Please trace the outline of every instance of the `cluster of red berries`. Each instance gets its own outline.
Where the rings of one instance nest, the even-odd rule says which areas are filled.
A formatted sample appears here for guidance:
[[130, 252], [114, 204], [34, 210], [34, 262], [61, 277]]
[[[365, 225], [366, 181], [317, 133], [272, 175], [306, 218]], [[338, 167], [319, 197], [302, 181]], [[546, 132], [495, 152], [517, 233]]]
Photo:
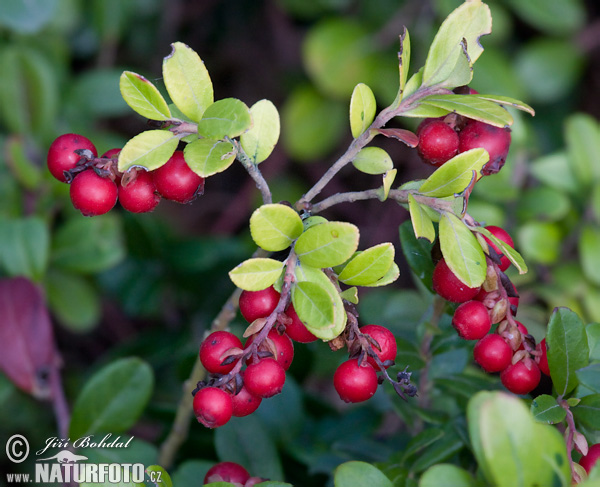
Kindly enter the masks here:
[[208, 470], [204, 478], [203, 485], [205, 485], [217, 482], [228, 482], [236, 487], [252, 487], [257, 484], [265, 481], [265, 479], [258, 477], [251, 477], [248, 471], [242, 466], [233, 462], [222, 462], [216, 464]]
[[[458, 154], [476, 148], [483, 148], [489, 153], [489, 160], [482, 170], [482, 174], [488, 175], [497, 173], [503, 166], [506, 160], [511, 141], [510, 129], [493, 126], [479, 121], [470, 119], [454, 114], [438, 118], [427, 118], [420, 123], [416, 133], [419, 138], [418, 153], [424, 162], [439, 167]], [[471, 90], [471, 94], [475, 94], [475, 90]]]
[[[258, 408], [262, 400], [280, 393], [285, 383], [286, 373], [292, 362], [294, 354], [293, 342], [306, 343], [318, 340], [301, 321], [290, 302], [284, 313], [278, 313], [276, 325], [267, 331], [263, 326], [267, 317], [274, 313], [280, 300], [280, 294], [272, 286], [260, 291], [242, 291], [239, 301], [241, 315], [251, 324], [250, 328], [260, 329], [248, 337], [244, 345], [239, 338], [227, 331], [214, 331], [202, 342], [199, 352], [200, 360], [204, 367], [212, 376], [211, 380], [200, 382], [194, 393], [193, 408], [198, 421], [210, 428], [218, 427], [227, 423], [232, 416], [241, 417], [251, 414]], [[367, 400], [375, 393], [379, 382], [377, 372], [392, 365], [397, 353], [397, 346], [393, 334], [386, 328], [376, 325], [365, 325], [347, 341], [351, 358], [340, 365], [333, 376], [334, 387], [343, 401], [356, 403]]]
[[133, 168], [124, 174], [117, 170], [117, 159], [120, 149], [111, 149], [98, 158], [96, 148], [90, 140], [79, 134], [63, 134], [53, 141], [48, 151], [47, 160], [48, 169], [57, 180], [70, 184], [70, 195], [73, 206], [85, 216], [97, 216], [112, 210], [118, 199], [125, 210], [135, 213], [151, 212], [163, 198], [181, 203], [188, 203], [204, 190], [204, 179], [193, 172], [186, 163], [182, 151], [176, 151], [166, 164], [155, 170], [149, 172], [141, 168]]
[[[510, 391], [519, 394], [529, 393], [538, 385], [541, 378], [540, 370], [550, 376], [544, 339], [536, 347], [535, 342], [524, 325], [515, 319], [519, 301], [516, 289], [509, 280], [501, 280], [493, 270], [495, 279], [487, 280], [483, 287], [471, 288], [461, 282], [442, 259], [436, 265], [433, 275], [433, 287], [436, 293], [448, 301], [459, 304], [453, 315], [452, 324], [460, 336], [467, 340], [478, 340], [474, 348], [474, 359], [486, 372], [493, 373], [499, 372], [502, 383]], [[486, 238], [486, 242], [498, 259], [498, 264], [491, 264], [490, 268], [502, 273], [509, 267], [510, 262], [493, 242]], [[485, 228], [503, 242], [514, 248], [513, 241], [509, 234], [500, 227], [490, 226]], [[494, 324], [498, 324], [495, 332], [489, 333]]]

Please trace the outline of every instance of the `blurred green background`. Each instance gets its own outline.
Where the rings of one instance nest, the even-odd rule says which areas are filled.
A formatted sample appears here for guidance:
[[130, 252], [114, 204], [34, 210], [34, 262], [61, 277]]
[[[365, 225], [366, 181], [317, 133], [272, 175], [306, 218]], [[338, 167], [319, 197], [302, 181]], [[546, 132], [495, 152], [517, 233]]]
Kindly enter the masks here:
[[[203, 333], [233, 289], [226, 272], [253, 252], [246, 222], [259, 200], [253, 183], [239, 166], [208, 179], [204, 196], [188, 206], [163, 201], [153, 214], [132, 216], [119, 208], [102, 217], [84, 219], [70, 205], [67, 186], [53, 180], [45, 168], [46, 151], [54, 137], [73, 131], [92, 139], [100, 153], [123, 144], [147, 126], [120, 98], [118, 79], [124, 69], [141, 73], [161, 88], [161, 64], [173, 41], [183, 41], [199, 53], [211, 74], [217, 98], [236, 96], [249, 105], [265, 97], [275, 102], [282, 116], [282, 138], [272, 157], [261, 166], [277, 200], [296, 201], [351, 142], [348, 120], [348, 100], [356, 82], [370, 84], [382, 109], [396, 95], [398, 36], [407, 25], [412, 43], [411, 73], [422, 65], [438, 25], [460, 2], [456, 0], [229, 0], [16, 0], [0, 4], [0, 276], [24, 275], [43, 285], [55, 325], [68, 397], [72, 402], [94, 370], [118, 357], [138, 355], [151, 364], [157, 379], [154, 393], [142, 421], [134, 429], [144, 460], [156, 459], [156, 447], [169, 429], [183, 380], [187, 377]], [[600, 5], [594, 0], [492, 0], [493, 34], [481, 40], [486, 50], [477, 63], [472, 87], [480, 92], [516, 96], [536, 108], [536, 118], [514, 112], [513, 144], [504, 170], [477, 184], [469, 209], [476, 219], [507, 228], [531, 268], [527, 276], [513, 276], [521, 296], [519, 319], [541, 340], [550, 309], [559, 305], [572, 307], [588, 322], [600, 320], [600, 66]], [[239, 435], [264, 435], [263, 476], [282, 474], [299, 485], [321, 485], [333, 467], [349, 457], [381, 462], [406, 439], [393, 409], [407, 422], [407, 406], [381, 392], [379, 401], [341, 414], [332, 407], [330, 377], [341, 358], [328, 353], [324, 344], [296, 348], [296, 357], [285, 393], [263, 405], [257, 417], [216, 434], [195, 425], [177, 461], [221, 458]], [[365, 294], [360, 307], [364, 320], [390, 326], [401, 340], [400, 369], [408, 362], [416, 371], [423, 365], [416, 346], [431, 297], [414, 282], [400, 252], [401, 280], [392, 288]], [[364, 246], [386, 241], [399, 245], [398, 227], [408, 216], [396, 203], [367, 202], [333, 208], [326, 216], [358, 224]], [[0, 375], [1, 435], [25, 431], [33, 438], [53, 437], [54, 421], [50, 409], [24, 395]], [[375, 141], [393, 156], [399, 183], [428, 176], [433, 169], [421, 163], [415, 152], [391, 140]], [[441, 355], [432, 374], [462, 373], [469, 359], [467, 348], [451, 340], [437, 344]], [[378, 179], [346, 169], [323, 195], [375, 187]], [[180, 480], [206, 468], [202, 461], [179, 469]], [[419, 120], [395, 120], [396, 125], [414, 130]], [[381, 432], [382, 417], [399, 437]], [[234, 329], [243, 330], [238, 317]]]

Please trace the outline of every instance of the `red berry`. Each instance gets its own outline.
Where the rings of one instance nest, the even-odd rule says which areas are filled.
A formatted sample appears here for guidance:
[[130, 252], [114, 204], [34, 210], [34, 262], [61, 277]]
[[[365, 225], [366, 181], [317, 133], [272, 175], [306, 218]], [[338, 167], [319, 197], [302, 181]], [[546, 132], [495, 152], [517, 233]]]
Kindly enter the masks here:
[[[364, 334], [368, 335], [377, 341], [381, 350], [379, 350], [373, 345], [373, 350], [382, 362], [385, 362], [389, 360], [394, 361], [397, 353], [397, 346], [395, 338], [392, 332], [386, 328], [379, 325], [370, 324], [360, 328], [360, 331]], [[379, 367], [376, 362], [372, 357], [368, 356], [367, 359], [368, 363], [378, 371]]]
[[600, 442], [589, 447], [588, 454], [582, 457], [578, 462], [586, 471], [589, 474], [594, 466], [598, 463], [598, 459], [600, 458]]
[[62, 182], [67, 182], [63, 172], [73, 169], [82, 157], [73, 151], [80, 149], [85, 149], [90, 150], [95, 157], [97, 157], [97, 150], [91, 141], [85, 137], [77, 134], [70, 133], [61, 135], [53, 141], [49, 148], [47, 156], [47, 163], [50, 173], [58, 180]]
[[[250, 393], [245, 384], [237, 394], [232, 396], [233, 412], [233, 416], [240, 417], [244, 417], [256, 411], [263, 399]], [[245, 375], [245, 371], [241, 371], [242, 379]]]
[[293, 304], [290, 304], [286, 311], [287, 316], [293, 321], [286, 325], [286, 334], [293, 340], [300, 343], [309, 343], [317, 340], [318, 338], [310, 332], [302, 322], [295, 311]]
[[[292, 362], [294, 355], [294, 348], [292, 340], [286, 334], [280, 335], [275, 329], [271, 329], [269, 332], [267, 337], [271, 340], [275, 347], [277, 352], [274, 357], [281, 366], [286, 370], [288, 370]], [[244, 347], [246, 350], [253, 341], [254, 341], [255, 335], [251, 335], [246, 342]], [[269, 350], [267, 346], [262, 345], [259, 350]], [[252, 357], [249, 357], [247, 364], [251, 363]]]
[[161, 199], [160, 195], [156, 192], [156, 187], [150, 172], [142, 170], [137, 170], [137, 174], [135, 180], [131, 181], [125, 186], [119, 183], [119, 200], [123, 208], [128, 211], [135, 213], [143, 213], [152, 211], [157, 206]]
[[544, 338], [538, 345], [537, 347], [541, 354], [538, 358], [538, 365], [540, 369], [545, 375], [550, 376], [550, 371], [549, 367], [547, 354], [546, 339]]
[[471, 120], [461, 131], [459, 135], [459, 146], [458, 151], [461, 153], [476, 148], [483, 148], [489, 153], [489, 161], [482, 170], [482, 174], [487, 175], [497, 173], [503, 166], [507, 156], [511, 141], [510, 129], [497, 127], [475, 120]]
[[431, 122], [438, 121], [443, 121], [445, 117], [443, 115], [442, 117], [434, 118], [426, 118], [421, 121], [416, 130], [416, 135], [419, 136], [425, 127], [427, 127]]
[[243, 485], [250, 479], [250, 475], [246, 469], [237, 463], [231, 462], [222, 462], [211, 467], [205, 475], [203, 483], [204, 485], [215, 482], [223, 482], [238, 483]]
[[501, 372], [500, 376], [502, 384], [510, 391], [516, 394], [526, 394], [532, 391], [539, 384], [541, 377], [541, 373], [539, 368], [536, 363], [529, 359], [527, 366], [522, 360], [508, 367]]
[[224, 360], [223, 354], [233, 348], [237, 348], [242, 349], [242, 344], [239, 338], [227, 331], [217, 331], [210, 334], [201, 344], [199, 352], [199, 356], [202, 364], [206, 370], [210, 373], [226, 374], [234, 368], [236, 362], [226, 365], [221, 365]]
[[467, 340], [477, 340], [483, 338], [491, 330], [491, 320], [487, 308], [479, 301], [472, 300], [459, 305], [453, 316], [452, 323], [453, 326], [461, 337]]
[[471, 288], [458, 279], [454, 273], [449, 268], [444, 259], [437, 263], [433, 273], [433, 288], [436, 293], [448, 301], [459, 303], [465, 302], [474, 298], [480, 292], [480, 287], [475, 288]]
[[278, 292], [271, 286], [271, 287], [258, 291], [243, 291], [240, 296], [239, 301], [239, 306], [242, 316], [250, 323], [251, 323], [258, 318], [263, 318], [268, 316], [275, 310], [280, 298], [280, 293]]
[[245, 372], [244, 383], [249, 392], [254, 395], [258, 396], [262, 398], [267, 398], [275, 395], [281, 392], [285, 381], [285, 372], [282, 366], [273, 358], [265, 358], [248, 366]]
[[120, 148], [115, 148], [111, 149], [102, 154], [101, 158], [112, 158], [120, 153], [122, 149]]
[[187, 203], [192, 201], [197, 195], [203, 191], [204, 185], [204, 179], [192, 171], [187, 164], [182, 151], [176, 151], [167, 163], [152, 172], [154, 182], [158, 191], [164, 198], [181, 203]]
[[[514, 248], [514, 243], [511, 237], [505, 230], [500, 227], [494, 226], [486, 226], [485, 228], [493, 234], [496, 238]], [[500, 248], [489, 239], [485, 236], [484, 238], [488, 245], [492, 247], [501, 257], [499, 266], [500, 270], [505, 271], [510, 265], [510, 261], [503, 253]]]
[[434, 120], [427, 123], [419, 132], [419, 137], [418, 152], [423, 161], [436, 166], [440, 166], [453, 157], [458, 153], [459, 143], [459, 137], [455, 131], [451, 127], [441, 120]]
[[208, 428], [214, 428], [222, 426], [231, 419], [233, 411], [233, 406], [231, 396], [226, 392], [221, 389], [214, 387], [206, 387], [196, 392], [193, 401], [193, 407], [194, 413], [198, 421]]
[[477, 342], [474, 348], [473, 353], [475, 361], [488, 373], [499, 372], [508, 367], [511, 363], [513, 352], [509, 344], [498, 334], [490, 334], [485, 336]]
[[76, 175], [71, 184], [70, 189], [70, 195], [73, 206], [80, 211], [85, 216], [95, 216], [107, 213], [115, 206], [117, 200], [118, 190], [116, 185], [111, 179], [98, 176], [93, 169], [88, 169]]
[[376, 391], [378, 383], [377, 375], [375, 369], [365, 361], [359, 366], [358, 359], [352, 359], [342, 363], [335, 371], [333, 380], [335, 389], [342, 400], [346, 402], [354, 403], [366, 401], [374, 395]]

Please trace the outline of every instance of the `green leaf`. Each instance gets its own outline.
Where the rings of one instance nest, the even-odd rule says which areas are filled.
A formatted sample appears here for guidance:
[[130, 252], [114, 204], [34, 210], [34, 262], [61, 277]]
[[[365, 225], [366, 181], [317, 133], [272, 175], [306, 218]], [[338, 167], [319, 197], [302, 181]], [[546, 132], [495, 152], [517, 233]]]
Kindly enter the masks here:
[[136, 73], [128, 71], [124, 71], [120, 79], [120, 90], [124, 100], [133, 110], [144, 117], [153, 120], [167, 120], [171, 118], [171, 114], [167, 103], [158, 90], [152, 83], [142, 76]]
[[323, 329], [326, 330], [334, 326], [334, 304], [328, 292], [318, 284], [310, 281], [303, 281], [296, 284], [292, 289], [292, 297], [294, 308], [300, 319], [311, 330], [315, 329], [319, 330]]
[[429, 290], [432, 291], [431, 286], [433, 270], [434, 268], [431, 257], [431, 244], [423, 240], [419, 240], [415, 235], [411, 221], [406, 221], [400, 225], [399, 230], [401, 246], [404, 256], [408, 263], [412, 271]]
[[0, 218], [0, 265], [9, 276], [26, 276], [34, 280], [41, 280], [47, 266], [50, 235], [47, 224], [36, 216], [17, 219], [8, 219]]
[[197, 53], [181, 42], [171, 44], [173, 50], [163, 61], [163, 75], [165, 84], [170, 97], [176, 106], [188, 117], [195, 122], [199, 122], [208, 106], [213, 104], [214, 97], [212, 83], [207, 69]]
[[600, 323], [591, 323], [586, 326], [586, 331], [588, 338], [588, 343], [590, 351], [590, 355], [589, 356], [590, 360], [600, 360]]
[[452, 88], [458, 86], [468, 84], [472, 79], [471, 65], [476, 61], [483, 51], [480, 41], [481, 36], [491, 33], [492, 19], [488, 6], [478, 0], [472, 0], [464, 3], [451, 13], [442, 24], [431, 45], [425, 64], [423, 74], [423, 85], [428, 86], [440, 85]]
[[469, 402], [467, 412], [469, 434], [477, 462], [488, 484], [504, 487], [544, 485], [567, 486], [570, 479], [570, 470], [564, 442], [560, 433], [553, 427], [536, 422], [520, 399], [502, 392], [478, 392]]
[[578, 384], [576, 371], [588, 365], [589, 350], [585, 328], [583, 323], [577, 314], [567, 308], [556, 308], [549, 321], [546, 341], [548, 352], [548, 362], [554, 386], [558, 394], [563, 396], [573, 390]]
[[83, 332], [91, 330], [99, 321], [101, 312], [100, 307], [100, 296], [97, 291], [86, 279], [78, 275], [51, 270], [48, 274], [45, 281], [45, 287], [50, 307], [53, 313], [63, 325], [77, 332]]
[[581, 266], [586, 277], [592, 282], [600, 286], [600, 228], [594, 225], [589, 224], [585, 224], [581, 232], [579, 243], [579, 255]]
[[410, 470], [413, 472], [420, 472], [429, 468], [434, 465], [438, 464], [445, 460], [449, 459], [464, 447], [464, 444], [462, 440], [454, 430], [447, 429], [445, 435], [439, 440], [435, 442], [423, 450], [411, 465]]
[[499, 239], [488, 230], [484, 227], [476, 227], [475, 231], [484, 235], [494, 243], [500, 250], [511, 262], [518, 269], [520, 274], [524, 274], [528, 272], [527, 266], [525, 262], [519, 253], [509, 245]]
[[558, 190], [574, 193], [578, 191], [578, 183], [575, 178], [573, 169], [569, 163], [566, 153], [562, 152], [550, 154], [534, 160], [529, 165], [529, 170], [534, 177], [540, 181]]
[[451, 464], [439, 464], [431, 467], [423, 473], [419, 481], [419, 487], [438, 487], [445, 485], [455, 487], [475, 487], [475, 481], [469, 472], [461, 468]]
[[313, 216], [312, 216], [305, 218], [302, 222], [304, 231], [313, 226], [316, 225], [327, 222], [328, 220], [321, 216], [317, 215]]
[[283, 263], [274, 259], [264, 258], [253, 258], [243, 262], [230, 271], [229, 275], [233, 283], [238, 287], [244, 290], [251, 291], [257, 291], [265, 289], [277, 281], [283, 269]]
[[530, 106], [521, 101], [511, 97], [499, 95], [478, 94], [468, 95], [468, 96], [482, 99], [494, 102], [498, 104], [511, 107], [520, 110], [524, 111], [528, 113], [533, 116], [535, 115], [535, 110]]
[[253, 213], [250, 219], [250, 232], [255, 243], [260, 247], [268, 251], [280, 251], [289, 247], [303, 232], [303, 223], [297, 212], [287, 205], [279, 204], [266, 204], [256, 209]]
[[[157, 487], [173, 487], [173, 483], [170, 476], [166, 470], [162, 467], [158, 465], [153, 465], [146, 467], [146, 472], [152, 484], [153, 484]], [[157, 481], [153, 481], [154, 478]]]
[[386, 172], [383, 176], [383, 183], [381, 187], [377, 189], [378, 199], [383, 202], [388, 198], [391, 187], [394, 181], [397, 174], [397, 169], [393, 169]]
[[576, 371], [576, 375], [578, 380], [580, 384], [597, 393], [600, 393], [600, 363], [593, 363], [587, 366]]
[[118, 155], [118, 168], [120, 172], [125, 172], [132, 167], [140, 166], [145, 168], [150, 171], [157, 169], [166, 163], [177, 149], [180, 137], [168, 131], [158, 130], [150, 130], [141, 133], [129, 140]]
[[256, 165], [268, 158], [277, 143], [280, 133], [280, 120], [278, 111], [274, 104], [268, 100], [264, 99], [255, 103], [250, 109], [252, 124], [251, 128], [241, 135], [240, 142], [242, 147], [245, 152]]
[[367, 147], [360, 150], [352, 162], [355, 168], [364, 173], [374, 175], [386, 173], [393, 169], [393, 163], [391, 158], [386, 151], [378, 147]]
[[218, 101], [208, 106], [204, 112], [202, 119], [198, 123], [198, 132], [199, 136], [211, 139], [223, 139], [226, 137], [234, 138], [240, 135], [250, 128], [252, 122], [249, 109], [241, 100], [234, 98], [227, 98]]
[[400, 274], [400, 270], [397, 264], [394, 262], [384, 276], [380, 279], [372, 283], [361, 285], [364, 287], [380, 287], [385, 286], [394, 282], [397, 280]]
[[333, 321], [333, 325], [329, 328], [312, 328], [310, 324], [301, 318], [301, 320], [314, 335], [324, 340], [330, 340], [336, 337], [345, 329], [347, 318], [346, 312], [338, 290], [324, 272], [319, 269], [305, 265], [300, 264], [296, 265], [295, 276], [297, 283], [305, 282], [309, 282], [317, 285], [327, 292], [333, 304], [333, 310], [334, 314]]
[[230, 461], [240, 464], [252, 472], [260, 472], [260, 475], [271, 478], [283, 478], [282, 466], [274, 439], [270, 436], [267, 428], [257, 415], [254, 414], [243, 418], [233, 418], [225, 425], [216, 429], [214, 437], [214, 445], [218, 456], [221, 461]]
[[471, 231], [459, 218], [452, 214], [448, 213], [443, 213], [439, 225], [439, 236], [442, 253], [449, 268], [461, 281], [469, 287], [475, 288], [481, 285], [485, 279], [487, 267], [485, 256], [479, 243]]
[[586, 16], [584, 4], [579, 0], [557, 0], [550, 2], [543, 0], [530, 0], [526, 2], [518, 0], [509, 0], [508, 3], [515, 13], [528, 24], [534, 26], [550, 36], [566, 36], [577, 33], [584, 26]]
[[395, 251], [394, 246], [390, 243], [383, 243], [365, 250], [351, 259], [339, 276], [339, 280], [348, 285], [355, 286], [360, 286], [372, 284], [384, 277], [391, 267], [394, 262]]
[[236, 156], [236, 152], [234, 147], [230, 142], [207, 139], [199, 139], [188, 144], [184, 150], [184, 157], [190, 169], [203, 178], [222, 172], [229, 168], [234, 161]]
[[545, 264], [552, 264], [559, 259], [563, 237], [561, 229], [556, 223], [539, 221], [529, 221], [520, 226], [517, 235], [517, 239], [519, 247], [527, 260]]
[[565, 134], [569, 159], [580, 185], [588, 187], [595, 181], [600, 181], [600, 169], [597, 162], [600, 160], [600, 126], [596, 120], [591, 116], [586, 114], [575, 114], [568, 118], [565, 124]]
[[486, 99], [470, 95], [434, 95], [426, 97], [421, 100], [421, 104], [431, 105], [451, 112], [455, 112], [468, 118], [478, 120], [488, 124], [500, 127], [510, 126], [513, 122], [513, 118], [508, 111], [494, 102]]
[[350, 461], [340, 465], [335, 469], [334, 478], [334, 486], [337, 487], [393, 487], [392, 482], [376, 467], [368, 463], [360, 461]]
[[463, 192], [469, 185], [473, 178], [473, 173], [475, 170], [477, 181], [481, 176], [481, 171], [483, 167], [489, 160], [489, 155], [485, 149], [477, 148], [459, 154], [434, 171], [419, 189], [419, 193], [425, 196], [436, 197], [441, 197], [452, 196]]
[[580, 403], [572, 410], [576, 420], [585, 426], [594, 430], [600, 429], [600, 394], [591, 394], [582, 398]]
[[24, 138], [18, 137], [11, 137], [6, 140], [4, 148], [6, 164], [10, 169], [16, 180], [28, 190], [37, 190], [42, 180], [42, 171], [38, 164], [34, 161], [30, 153], [29, 143]]
[[351, 257], [357, 249], [359, 237], [359, 231], [357, 227], [349, 223], [343, 222], [327, 222], [312, 227], [306, 230], [298, 239], [295, 246], [295, 250], [298, 257], [303, 264], [318, 268], [332, 267], [343, 263]]
[[432, 243], [435, 239], [435, 230], [431, 219], [423, 206], [417, 202], [414, 196], [409, 193], [408, 196], [408, 205], [415, 236], [418, 238], [424, 238]]
[[345, 300], [349, 302], [354, 304], [358, 304], [359, 300], [358, 295], [358, 290], [356, 287], [352, 287], [347, 289], [340, 293], [340, 297]]
[[562, 422], [566, 416], [566, 410], [559, 405], [554, 397], [549, 395], [540, 395], [533, 400], [531, 406], [531, 412], [536, 420], [542, 423], [554, 424]]
[[408, 77], [410, 64], [411, 50], [410, 38], [408, 30], [405, 27], [403, 33], [400, 37], [400, 49], [398, 54], [400, 77], [399, 90], [399, 94], [397, 98], [396, 103], [400, 102], [404, 93]]
[[12, 2], [5, 4], [0, 12], [0, 25], [21, 34], [33, 34], [41, 29], [52, 20], [56, 13], [58, 4], [58, 0], [33, 0], [26, 2]]
[[112, 267], [121, 261], [125, 256], [125, 251], [120, 218], [113, 213], [90, 218], [73, 217], [65, 223], [54, 233], [52, 242], [51, 261], [53, 265], [61, 269], [79, 273], [91, 273], [103, 271]]
[[84, 436], [103, 432], [115, 434], [125, 432], [137, 422], [151, 395], [154, 382], [152, 369], [147, 363], [138, 358], [127, 358], [114, 361], [100, 370], [90, 378], [81, 391], [75, 402], [73, 409], [69, 431], [71, 438], [80, 438]]
[[371, 89], [365, 83], [358, 83], [355, 87], [351, 97], [350, 106], [350, 122], [352, 137], [357, 138], [370, 126], [374, 119], [377, 107], [375, 97]]

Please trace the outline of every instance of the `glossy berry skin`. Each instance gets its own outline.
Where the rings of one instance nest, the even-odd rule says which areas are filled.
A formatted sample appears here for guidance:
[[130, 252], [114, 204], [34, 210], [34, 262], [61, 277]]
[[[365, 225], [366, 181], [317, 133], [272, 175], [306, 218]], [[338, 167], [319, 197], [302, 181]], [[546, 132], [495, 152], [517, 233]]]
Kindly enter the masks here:
[[510, 129], [497, 127], [479, 121], [471, 120], [461, 131], [459, 135], [459, 146], [458, 151], [461, 153], [476, 148], [483, 148], [489, 153], [489, 161], [482, 170], [482, 175], [488, 175], [497, 173], [504, 165], [509, 149], [511, 141], [511, 136]]
[[58, 180], [62, 182], [67, 182], [63, 171], [68, 171], [74, 168], [82, 157], [74, 152], [75, 150], [82, 149], [90, 150], [95, 157], [97, 157], [97, 149], [89, 139], [81, 135], [71, 133], [61, 135], [53, 141], [49, 148], [47, 156], [47, 163], [50, 173]]
[[286, 311], [287, 316], [293, 321], [286, 325], [286, 334], [293, 340], [300, 343], [309, 343], [317, 340], [318, 338], [310, 332], [302, 322], [295, 311], [293, 304], [290, 304]]
[[194, 413], [198, 421], [208, 428], [214, 428], [222, 426], [231, 419], [233, 411], [233, 406], [231, 396], [226, 392], [221, 389], [214, 387], [206, 387], [196, 392], [193, 401], [193, 407]]
[[112, 158], [116, 156], [120, 153], [122, 149], [120, 148], [114, 148], [112, 149], [111, 149], [102, 154], [101, 158]]
[[245, 371], [244, 383], [249, 392], [254, 395], [263, 398], [271, 397], [281, 392], [285, 381], [285, 372], [282, 366], [273, 358], [265, 358], [248, 366]]
[[[485, 228], [493, 234], [497, 238], [511, 247], [514, 248], [514, 244], [513, 240], [509, 234], [505, 230], [500, 227], [494, 226], [486, 226]], [[510, 265], [510, 260], [504, 255], [500, 248], [489, 239], [485, 236], [484, 238], [488, 245], [492, 247], [501, 257], [499, 267], [501, 271], [505, 271]]]
[[152, 172], [153, 178], [158, 192], [166, 199], [178, 202], [183, 204], [191, 202], [194, 198], [204, 190], [204, 178], [200, 177], [190, 169], [186, 162], [182, 151], [176, 151], [167, 163]]
[[538, 348], [541, 354], [538, 358], [538, 365], [542, 373], [550, 377], [550, 371], [548, 361], [546, 344], [546, 340], [545, 338], [538, 344]]
[[203, 484], [205, 485], [215, 482], [223, 482], [238, 483], [243, 485], [250, 479], [250, 475], [246, 469], [237, 463], [231, 462], [222, 462], [215, 465], [209, 469], [204, 478]]
[[447, 265], [444, 259], [441, 259], [434, 268], [433, 277], [433, 288], [436, 293], [448, 301], [458, 303], [463, 303], [476, 297], [481, 288], [471, 288], [460, 281]]
[[144, 213], [153, 211], [160, 201], [161, 197], [157, 192], [151, 173], [142, 170], [138, 170], [135, 180], [131, 181], [125, 186], [119, 183], [119, 201], [124, 209], [133, 213]]
[[436, 166], [440, 166], [453, 157], [458, 153], [459, 143], [459, 137], [455, 131], [451, 127], [441, 120], [434, 120], [428, 122], [419, 132], [419, 137], [418, 152], [423, 161]]
[[356, 403], [365, 401], [372, 397], [376, 392], [378, 383], [375, 369], [365, 361], [359, 367], [357, 359], [351, 359], [342, 363], [335, 371], [333, 380], [334, 386], [338, 394], [343, 401], [351, 403]]
[[492, 323], [487, 308], [479, 301], [472, 300], [461, 304], [455, 311], [452, 321], [452, 325], [457, 331], [460, 337], [467, 340], [478, 340], [484, 337], [490, 331]]
[[[373, 350], [382, 362], [385, 362], [389, 360], [394, 361], [397, 354], [397, 344], [393, 333], [385, 327], [378, 325], [370, 324], [360, 328], [360, 332], [369, 336], [376, 340], [382, 350], [378, 350], [375, 346]], [[367, 361], [375, 370], [379, 370], [379, 367], [376, 362], [372, 357], [368, 356]]]
[[[244, 385], [236, 395], [232, 395], [233, 412], [233, 416], [238, 417], [244, 417], [256, 411], [262, 402], [262, 398], [254, 395], [250, 393], [245, 385]], [[245, 375], [245, 371], [241, 371], [242, 379]]]
[[500, 372], [509, 366], [511, 363], [513, 352], [509, 344], [498, 334], [490, 334], [485, 336], [477, 342], [474, 348], [473, 353], [475, 361], [488, 373]]
[[515, 364], [511, 365], [502, 371], [500, 375], [502, 384], [510, 391], [516, 394], [526, 394], [532, 391], [539, 384], [541, 377], [541, 373], [539, 368], [536, 363], [530, 360], [530, 369], [525, 365], [523, 361], [520, 361]]
[[582, 457], [578, 462], [586, 471], [589, 475], [595, 465], [597, 464], [600, 457], [600, 443], [593, 445], [589, 447], [588, 454]]
[[[273, 343], [277, 351], [275, 358], [280, 365], [286, 370], [288, 370], [292, 362], [294, 355], [294, 348], [293, 343], [287, 334], [280, 335], [275, 329], [271, 329], [267, 336]], [[247, 349], [252, 342], [254, 341], [255, 335], [251, 335], [247, 340], [244, 347]], [[269, 350], [269, 348], [261, 345], [260, 350]], [[251, 364], [252, 359], [251, 356], [246, 363]]]
[[75, 176], [70, 186], [70, 195], [73, 206], [81, 212], [85, 216], [95, 216], [107, 213], [114, 207], [117, 201], [118, 191], [116, 184], [111, 179], [98, 176], [93, 169], [88, 169]]
[[259, 318], [263, 318], [268, 316], [275, 310], [280, 298], [280, 293], [278, 292], [271, 286], [271, 287], [258, 291], [243, 291], [240, 296], [239, 303], [240, 312], [245, 319], [250, 323]]
[[224, 359], [222, 356], [225, 352], [233, 348], [237, 348], [242, 349], [242, 344], [239, 338], [227, 331], [217, 331], [210, 334], [201, 344], [199, 352], [199, 357], [203, 366], [209, 373], [226, 374], [234, 368], [236, 362], [226, 365], [221, 365]]

